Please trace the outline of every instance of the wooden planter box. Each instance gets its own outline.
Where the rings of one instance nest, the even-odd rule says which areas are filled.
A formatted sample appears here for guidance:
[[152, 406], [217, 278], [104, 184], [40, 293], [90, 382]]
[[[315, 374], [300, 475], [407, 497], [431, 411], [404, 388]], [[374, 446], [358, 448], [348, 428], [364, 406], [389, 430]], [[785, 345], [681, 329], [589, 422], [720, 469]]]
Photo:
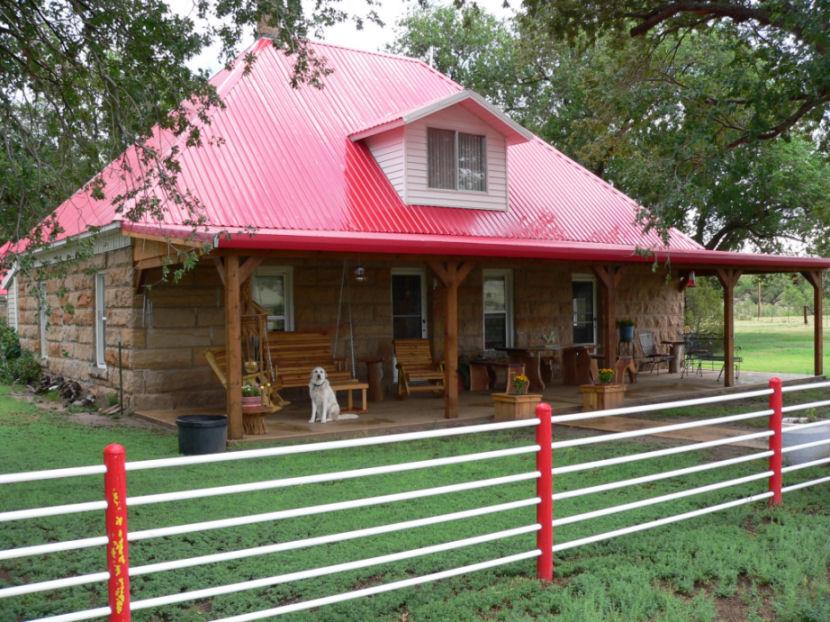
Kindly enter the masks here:
[[580, 391], [582, 394], [582, 408], [584, 411], [593, 410], [602, 410], [620, 407], [623, 403], [623, 399], [625, 390], [625, 386], [621, 384], [585, 384], [580, 386]]
[[542, 394], [534, 394], [516, 395], [501, 393], [493, 393], [491, 396], [493, 400], [495, 409], [495, 419], [499, 421], [534, 418], [535, 414], [535, 408], [537, 404], [541, 402]]

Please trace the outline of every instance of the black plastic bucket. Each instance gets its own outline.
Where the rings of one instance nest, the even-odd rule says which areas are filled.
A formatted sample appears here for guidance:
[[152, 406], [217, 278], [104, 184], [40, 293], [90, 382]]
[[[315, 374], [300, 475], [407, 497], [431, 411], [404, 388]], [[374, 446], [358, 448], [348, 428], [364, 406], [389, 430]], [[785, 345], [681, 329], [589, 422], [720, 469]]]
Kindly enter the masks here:
[[220, 415], [190, 415], [177, 417], [176, 422], [178, 430], [179, 453], [186, 455], [195, 455], [222, 452], [226, 450], [227, 426], [227, 417]]

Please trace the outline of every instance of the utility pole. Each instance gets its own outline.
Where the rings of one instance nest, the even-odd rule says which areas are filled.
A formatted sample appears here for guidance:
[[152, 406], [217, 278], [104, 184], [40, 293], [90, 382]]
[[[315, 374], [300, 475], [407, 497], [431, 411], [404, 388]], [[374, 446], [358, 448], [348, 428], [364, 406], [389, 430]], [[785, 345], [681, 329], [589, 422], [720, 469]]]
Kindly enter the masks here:
[[762, 285], [760, 277], [757, 282], [757, 314], [758, 320], [761, 320], [762, 314]]

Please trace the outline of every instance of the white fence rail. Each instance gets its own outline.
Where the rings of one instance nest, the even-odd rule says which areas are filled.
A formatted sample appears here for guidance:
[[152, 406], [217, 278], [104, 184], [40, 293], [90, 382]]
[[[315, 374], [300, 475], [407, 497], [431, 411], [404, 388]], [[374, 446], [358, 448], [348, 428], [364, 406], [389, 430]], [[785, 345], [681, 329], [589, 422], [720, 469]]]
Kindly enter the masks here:
[[[783, 474], [829, 464], [829, 457], [783, 467], [782, 454], [830, 444], [830, 438], [782, 447], [782, 413], [830, 406], [830, 399], [783, 406], [783, 393], [830, 387], [830, 381], [783, 387], [778, 379], [771, 380], [769, 388], [716, 396], [586, 413], [552, 416], [548, 405], [539, 405], [535, 419], [409, 433], [197, 456], [126, 462], [123, 447], [110, 445], [105, 451], [105, 464], [0, 475], [0, 484], [32, 483], [46, 480], [104, 475], [106, 498], [102, 500], [0, 512], [0, 524], [87, 512], [106, 511], [106, 535], [0, 550], [0, 561], [106, 546], [109, 568], [103, 571], [0, 588], [0, 599], [106, 582], [109, 596], [107, 605], [48, 617], [39, 621], [68, 622], [107, 617], [114, 621], [129, 621], [132, 611], [165, 606], [422, 557], [529, 534], [536, 534], [536, 548], [485, 561], [380, 585], [223, 618], [223, 622], [255, 620], [377, 594], [525, 560], [536, 559], [536, 575], [547, 582], [553, 578], [553, 553], [650, 529], [762, 500], [778, 506], [784, 493], [830, 482], [830, 476], [783, 486]], [[502, 449], [342, 471], [128, 497], [125, 474], [137, 471], [299, 454], [520, 429], [535, 428], [536, 442]], [[133, 542], [422, 499], [522, 482], [534, 483], [527, 498], [426, 517], [268, 545], [133, 566], [129, 565], [129, 544]], [[128, 508], [191, 499], [198, 499], [444, 467], [535, 454], [537, 469], [459, 483], [270, 512], [134, 531], [128, 530]], [[523, 508], [536, 508], [536, 521], [506, 529], [393, 553], [240, 582], [143, 599], [131, 599], [129, 580], [133, 577], [343, 542], [512, 511]], [[552, 425], [597, 418], [732, 402], [766, 396], [770, 403], [766, 409], [623, 432], [552, 441]], [[558, 450], [759, 418], [768, 418], [768, 429], [719, 439], [553, 467], [553, 457]], [[740, 456], [575, 489], [554, 491], [553, 480], [566, 475], [767, 438], [768, 449]], [[564, 542], [553, 542], [553, 528], [581, 523], [603, 517], [765, 480], [765, 490], [710, 506]], [[553, 503], [747, 463], [766, 461], [758, 471], [739, 477], [567, 516], [553, 517]], [[802, 430], [816, 425], [810, 423], [795, 427]]]

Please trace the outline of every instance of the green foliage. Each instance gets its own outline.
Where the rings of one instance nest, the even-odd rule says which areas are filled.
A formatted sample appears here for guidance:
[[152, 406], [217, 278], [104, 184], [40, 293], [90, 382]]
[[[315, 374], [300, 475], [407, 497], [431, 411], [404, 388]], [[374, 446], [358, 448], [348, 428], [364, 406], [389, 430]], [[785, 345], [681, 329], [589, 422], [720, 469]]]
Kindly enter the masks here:
[[[739, 141], [742, 132], [730, 128], [752, 123], [750, 107], [736, 101], [736, 89], [743, 93], [741, 101], [767, 87], [768, 74], [747, 59], [750, 51], [735, 42], [734, 34], [725, 26], [647, 42], [599, 25], [604, 13], [588, 15], [586, 7], [605, 3], [529, 3], [526, 15], [516, 22], [500, 22], [476, 9], [429, 8], [417, 10], [400, 23], [401, 32], [392, 50], [435, 61], [436, 67], [510, 111], [514, 117], [585, 166], [610, 181], [646, 207], [640, 215], [642, 222], [665, 233], [673, 225], [710, 249], [737, 250], [749, 244], [763, 250], [779, 250], [789, 237], [820, 251], [830, 229], [830, 163], [813, 142], [807, 126], [792, 129], [787, 139]], [[569, 11], [579, 12], [580, 19], [563, 39], [561, 18]]]
[[243, 397], [257, 397], [261, 395], [261, 390], [259, 386], [252, 384], [244, 384], [241, 389], [241, 393]]
[[29, 384], [39, 380], [41, 373], [41, 366], [33, 354], [21, 348], [17, 332], [6, 323], [5, 319], [0, 319], [0, 382], [9, 383]]
[[712, 277], [701, 277], [696, 280], [696, 287], [685, 289], [685, 300], [684, 321], [686, 326], [693, 332], [699, 333], [722, 334], [723, 328], [723, 299], [722, 288], [716, 279]]

